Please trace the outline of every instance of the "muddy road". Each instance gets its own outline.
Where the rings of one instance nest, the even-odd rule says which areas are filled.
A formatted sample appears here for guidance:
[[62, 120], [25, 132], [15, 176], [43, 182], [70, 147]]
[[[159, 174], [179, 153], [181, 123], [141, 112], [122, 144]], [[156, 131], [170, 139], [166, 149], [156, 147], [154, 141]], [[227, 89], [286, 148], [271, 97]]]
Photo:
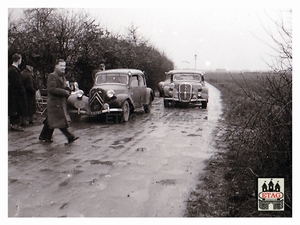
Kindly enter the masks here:
[[210, 97], [207, 109], [191, 108], [164, 108], [162, 98], [157, 97], [153, 103], [153, 108], [150, 114], [146, 114], [142, 111], [138, 111], [132, 114], [129, 122], [122, 124], [113, 122], [113, 117], [108, 117], [101, 120], [94, 118], [83, 117], [79, 123], [72, 123], [70, 130], [81, 137], [78, 141], [66, 146], [66, 139], [59, 130], [54, 130], [54, 142], [50, 144], [41, 142], [37, 139], [43, 125], [37, 125], [26, 128], [25, 132], [8, 132], [8, 217], [182, 217], [185, 211], [186, 201], [190, 192], [196, 188], [199, 174], [204, 168], [204, 160], [208, 159], [214, 152], [214, 133], [221, 115], [220, 92], [209, 84]]

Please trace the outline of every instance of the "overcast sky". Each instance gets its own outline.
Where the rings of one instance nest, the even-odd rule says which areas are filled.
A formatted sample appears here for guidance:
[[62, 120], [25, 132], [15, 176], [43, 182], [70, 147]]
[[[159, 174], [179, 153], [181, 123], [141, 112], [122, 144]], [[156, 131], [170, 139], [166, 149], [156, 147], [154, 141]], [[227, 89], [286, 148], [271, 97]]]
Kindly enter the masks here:
[[175, 64], [176, 68], [183, 68], [212, 69], [223, 68], [245, 70], [264, 70], [268, 69], [267, 62], [271, 62], [272, 55], [276, 55], [272, 49], [268, 44], [273, 44], [271, 38], [264, 29], [268, 29], [276, 33], [277, 31], [271, 18], [275, 20], [280, 20], [280, 16], [292, 15], [285, 13], [287, 9], [272, 8], [268, 9], [256, 8], [258, 9], [244, 9], [228, 8], [225, 10], [221, 8], [212, 9], [208, 8], [194, 7], [196, 8], [184, 8], [180, 9], [176, 8], [119, 8], [88, 8], [84, 9], [103, 26], [116, 33], [125, 33], [132, 24], [138, 28], [138, 34], [146, 39], [161, 51], [165, 53]]
[[218, 69], [243, 70], [265, 70], [269, 69], [267, 63], [271, 63], [273, 58], [272, 56], [276, 54], [268, 44], [273, 44], [272, 40], [264, 29], [267, 29], [274, 33], [278, 33], [274, 25], [274, 20], [278, 21], [282, 18], [290, 24], [292, 21], [290, 13], [285, 13], [289, 7], [281, 8], [266, 8], [258, 7], [249, 9], [245, 8], [228, 7], [224, 8], [220, 7], [215, 8], [202, 6], [199, 2], [192, 8], [190, 3], [189, 7], [177, 8], [179, 7], [171, 8], [166, 7], [162, 8], [150, 7], [152, 8], [126, 7], [88, 7], [77, 9], [67, 8], [76, 12], [85, 11], [103, 27], [117, 34], [126, 34], [129, 28], [132, 24], [138, 28], [138, 35], [145, 38], [155, 47], [166, 54], [166, 56], [174, 62], [176, 68], [184, 68], [210, 70]]

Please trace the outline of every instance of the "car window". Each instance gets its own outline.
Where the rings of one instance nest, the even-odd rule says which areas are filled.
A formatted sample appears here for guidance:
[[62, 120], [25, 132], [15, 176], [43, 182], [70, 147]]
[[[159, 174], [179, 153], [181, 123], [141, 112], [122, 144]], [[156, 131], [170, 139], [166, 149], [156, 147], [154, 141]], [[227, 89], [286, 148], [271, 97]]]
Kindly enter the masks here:
[[114, 83], [127, 84], [127, 82], [128, 76], [123, 74], [105, 74], [97, 76], [96, 80], [96, 84], [109, 83]]
[[141, 87], [142, 87], [146, 86], [145, 81], [145, 80], [144, 76], [141, 76], [140, 74], [139, 78], [139, 82]]
[[134, 76], [130, 77], [130, 86], [133, 87], [138, 87], [139, 86], [138, 77], [137, 76]]
[[199, 74], [175, 74], [173, 78], [174, 81], [178, 81], [182, 80], [187, 81], [201, 81], [201, 78]]

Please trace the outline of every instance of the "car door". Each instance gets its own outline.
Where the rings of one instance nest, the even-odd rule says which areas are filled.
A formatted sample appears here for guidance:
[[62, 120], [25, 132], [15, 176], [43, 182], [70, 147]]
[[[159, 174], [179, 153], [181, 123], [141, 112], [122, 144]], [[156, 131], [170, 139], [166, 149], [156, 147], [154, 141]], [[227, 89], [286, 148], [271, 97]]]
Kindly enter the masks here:
[[134, 107], [136, 108], [141, 107], [141, 96], [139, 82], [138, 75], [132, 75], [130, 78], [130, 91], [131, 97], [133, 101]]
[[141, 100], [141, 105], [144, 105], [147, 101], [147, 88], [145, 78], [143, 75], [139, 75], [139, 81], [140, 89], [141, 97], [140, 102]]

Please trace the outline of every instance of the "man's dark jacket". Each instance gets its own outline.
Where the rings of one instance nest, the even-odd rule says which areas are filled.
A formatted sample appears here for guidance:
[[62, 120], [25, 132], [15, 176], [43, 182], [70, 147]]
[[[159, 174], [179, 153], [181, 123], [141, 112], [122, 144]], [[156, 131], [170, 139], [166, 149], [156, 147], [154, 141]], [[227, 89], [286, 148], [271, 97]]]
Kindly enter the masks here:
[[21, 116], [26, 116], [27, 114], [27, 110], [26, 95], [22, 80], [21, 74], [19, 69], [16, 67], [11, 65], [8, 69], [8, 116], [14, 116], [12, 117]]
[[28, 116], [31, 116], [35, 114], [36, 112], [36, 96], [35, 98], [36, 92], [36, 86], [33, 79], [32, 73], [30, 70], [26, 69], [24, 69], [21, 73], [24, 87], [26, 92], [27, 103], [28, 109]]

